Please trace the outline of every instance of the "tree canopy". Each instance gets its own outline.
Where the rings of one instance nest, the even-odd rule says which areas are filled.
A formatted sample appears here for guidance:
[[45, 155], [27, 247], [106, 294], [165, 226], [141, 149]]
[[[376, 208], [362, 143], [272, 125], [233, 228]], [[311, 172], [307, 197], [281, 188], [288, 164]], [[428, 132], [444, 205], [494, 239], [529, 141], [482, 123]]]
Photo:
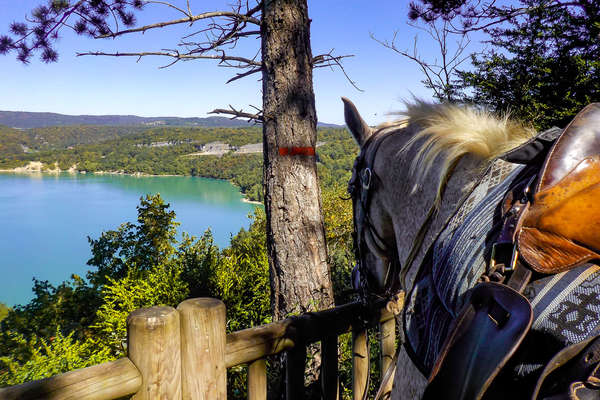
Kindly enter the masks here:
[[563, 126], [580, 110], [591, 102], [600, 100], [600, 3], [593, 0], [576, 0], [569, 2], [554, 0], [515, 0], [507, 2], [480, 2], [468, 0], [421, 0], [411, 3], [410, 18], [428, 23], [440, 19], [447, 23], [447, 32], [463, 35], [478, 31], [487, 35], [488, 50], [472, 55], [472, 67], [457, 72], [457, 77], [451, 90], [459, 90], [463, 101], [485, 105], [496, 111], [510, 111], [512, 115], [530, 122], [538, 129], [545, 129], [554, 125]]

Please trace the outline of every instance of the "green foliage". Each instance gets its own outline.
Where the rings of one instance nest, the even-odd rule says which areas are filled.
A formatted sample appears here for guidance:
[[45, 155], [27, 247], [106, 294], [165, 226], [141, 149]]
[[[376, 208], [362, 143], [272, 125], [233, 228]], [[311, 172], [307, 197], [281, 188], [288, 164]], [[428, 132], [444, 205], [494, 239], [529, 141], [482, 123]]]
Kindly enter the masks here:
[[88, 237], [92, 253], [92, 257], [87, 264], [98, 269], [88, 274], [88, 279], [97, 286], [103, 284], [107, 278], [118, 279], [124, 278], [132, 268], [138, 271], [147, 271], [156, 266], [168, 261], [175, 251], [176, 235], [176, 227], [180, 224], [174, 221], [175, 217], [175, 211], [168, 211], [169, 205], [164, 203], [160, 194], [146, 196], [140, 199], [140, 204], [137, 208], [138, 214], [138, 224], [124, 223], [115, 231], [103, 232], [100, 238], [95, 240]]
[[91, 340], [79, 341], [74, 338], [74, 333], [64, 336], [58, 328], [54, 335], [45, 339], [34, 335], [28, 339], [18, 333], [12, 333], [13, 341], [19, 344], [20, 348], [31, 348], [31, 353], [28, 359], [22, 363], [9, 356], [0, 356], [0, 386], [14, 385], [33, 380], [41, 379], [76, 369], [102, 363], [114, 359], [106, 348], [98, 348]]
[[133, 266], [129, 268], [126, 276], [119, 280], [108, 277], [108, 281], [101, 290], [101, 295], [103, 299], [103, 303], [97, 312], [95, 323], [90, 327], [95, 331], [94, 340], [99, 348], [110, 349], [112, 354], [119, 356], [125, 355], [125, 345], [127, 332], [126, 325], [127, 316], [136, 309], [160, 305], [166, 305], [175, 307], [188, 296], [188, 286], [181, 278], [181, 266], [176, 259], [156, 265], [152, 269], [140, 271]]
[[466, 100], [479, 104], [484, 104], [498, 111], [510, 110], [512, 115], [532, 123], [537, 129], [544, 129], [555, 125], [563, 127], [588, 103], [600, 100], [600, 43], [597, 38], [600, 33], [600, 3], [583, 0], [579, 0], [568, 6], [556, 7], [547, 7], [545, 0], [521, 0], [522, 5], [530, 8], [524, 17], [510, 19], [507, 24], [489, 31], [492, 47], [490, 51], [473, 59], [474, 71], [461, 73], [462, 82], [467, 89]]
[[8, 313], [10, 310], [5, 304], [1, 303], [0, 304], [0, 321], [2, 321], [8, 314]]
[[242, 229], [231, 241], [231, 246], [223, 251], [220, 261], [217, 265], [211, 278], [214, 288], [213, 294], [224, 301], [227, 307], [229, 317], [227, 325], [228, 331], [234, 331], [271, 322], [270, 307], [269, 271], [266, 247], [265, 214], [261, 211], [257, 211], [254, 216], [254, 222], [248, 231]]
[[0, 323], [0, 356], [13, 352], [18, 353], [18, 360], [24, 360], [31, 355], [31, 349], [20, 347], [19, 343], [15, 342], [12, 333], [18, 332], [28, 339], [37, 336], [45, 339], [52, 337], [58, 329], [64, 334], [73, 333], [75, 338], [83, 340], [91, 335], [88, 327], [94, 319], [95, 311], [101, 301], [97, 291], [89, 287], [78, 275], [73, 275], [70, 281], [66, 281], [55, 287], [46, 281], [34, 280], [33, 292], [35, 297], [27, 304], [23, 306], [15, 306]]
[[343, 304], [352, 301], [351, 286], [351, 273], [354, 261], [354, 257], [352, 246], [353, 217], [351, 200], [347, 199], [347, 193], [344, 186], [337, 186], [323, 189], [322, 194], [323, 214], [325, 225], [328, 253], [335, 299], [336, 304]]

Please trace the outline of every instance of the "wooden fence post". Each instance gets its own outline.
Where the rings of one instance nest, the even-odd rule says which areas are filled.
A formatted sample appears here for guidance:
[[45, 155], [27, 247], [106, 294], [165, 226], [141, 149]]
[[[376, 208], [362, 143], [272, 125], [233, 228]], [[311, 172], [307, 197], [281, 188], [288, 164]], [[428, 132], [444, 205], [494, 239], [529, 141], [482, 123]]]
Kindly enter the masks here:
[[181, 359], [180, 326], [179, 315], [175, 309], [171, 307], [160, 306], [135, 310], [127, 318], [128, 334], [128, 356], [141, 373], [142, 377], [142, 387], [131, 399], [138, 400], [171, 399], [181, 400]]
[[226, 329], [226, 311], [224, 303], [220, 300], [209, 298], [187, 299], [176, 308], [180, 312], [181, 326], [182, 378], [183, 400], [225, 400], [227, 396], [227, 384], [225, 359]]
[[305, 399], [305, 389], [304, 385], [306, 358], [307, 353], [306, 344], [302, 343], [296, 343], [294, 348], [291, 349], [286, 352], [286, 360], [285, 364], [286, 370], [286, 400], [301, 400]]
[[321, 354], [322, 358], [321, 367], [321, 387], [323, 399], [328, 400], [339, 400], [339, 388], [338, 365], [338, 336], [329, 336], [322, 339], [321, 344]]
[[369, 390], [367, 386], [369, 369], [369, 354], [367, 346], [367, 331], [364, 329], [357, 329], [352, 330], [352, 350], [353, 356], [352, 360], [353, 372], [353, 380], [352, 384], [353, 390], [353, 400], [362, 400], [364, 393]]
[[266, 359], [262, 358], [251, 362], [248, 367], [248, 400], [267, 400], [267, 378]]
[[[394, 317], [380, 324], [380, 350], [381, 359], [380, 357], [381, 378], [383, 381], [385, 375], [389, 368], [393, 368], [396, 367], [391, 365], [395, 354], [396, 346], [395, 340], [396, 336], [395, 327], [396, 321]], [[394, 377], [391, 369], [388, 373], [392, 374], [381, 390], [383, 394], [391, 393]]]

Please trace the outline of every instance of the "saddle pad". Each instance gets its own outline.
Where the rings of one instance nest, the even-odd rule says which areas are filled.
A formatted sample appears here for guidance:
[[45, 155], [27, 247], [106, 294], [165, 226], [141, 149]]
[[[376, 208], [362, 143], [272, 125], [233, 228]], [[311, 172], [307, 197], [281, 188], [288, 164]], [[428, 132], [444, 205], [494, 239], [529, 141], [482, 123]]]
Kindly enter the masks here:
[[427, 377], [439, 352], [449, 326], [460, 311], [465, 300], [461, 296], [476, 284], [478, 279], [484, 271], [486, 263], [484, 256], [485, 250], [492, 238], [488, 238], [488, 234], [492, 229], [495, 212], [510, 184], [524, 167], [497, 160], [477, 187], [449, 223], [434, 244], [430, 256], [428, 268], [422, 279], [416, 282], [407, 299], [404, 315], [407, 340], [415, 354], [413, 360]]
[[[500, 228], [494, 225], [503, 195], [522, 168], [518, 166], [504, 182], [491, 189], [488, 193], [459, 224], [449, 224], [434, 245], [429, 256], [429, 265], [425, 266], [407, 299], [404, 314], [404, 325], [407, 349], [413, 360], [424, 375], [428, 376], [452, 324], [486, 266], [491, 245]], [[511, 362], [511, 366], [519, 376], [526, 377], [538, 372], [554, 354], [566, 345], [579, 342], [600, 332], [600, 266], [587, 264], [569, 271], [535, 280], [525, 290], [524, 295], [531, 301], [534, 315], [532, 330]]]
[[[463, 309], [462, 295], [468, 290], [473, 287], [484, 272], [487, 263], [485, 257], [485, 249], [491, 246], [499, 230], [499, 205], [507, 192], [524, 168], [523, 166], [518, 166], [500, 183], [490, 190], [488, 194], [481, 200], [454, 231], [448, 229], [444, 230], [434, 244], [432, 264], [432, 279], [437, 294], [446, 310], [454, 317]], [[494, 227], [495, 221], [498, 226]]]

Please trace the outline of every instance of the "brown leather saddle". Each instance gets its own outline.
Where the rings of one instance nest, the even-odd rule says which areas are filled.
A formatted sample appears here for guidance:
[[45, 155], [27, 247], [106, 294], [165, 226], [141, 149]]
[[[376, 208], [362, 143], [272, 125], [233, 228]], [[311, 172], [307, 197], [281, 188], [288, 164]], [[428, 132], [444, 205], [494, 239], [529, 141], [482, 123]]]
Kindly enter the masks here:
[[558, 273], [595, 259], [600, 259], [600, 103], [593, 103], [583, 109], [568, 126], [552, 148], [540, 172], [533, 200], [521, 219], [522, 227], [518, 232], [517, 241], [519, 253], [530, 268], [541, 273]]
[[[489, 274], [473, 290], [469, 301], [455, 322], [432, 371], [423, 399], [469, 400], [482, 398], [490, 384], [518, 347], [531, 327], [533, 315], [529, 302], [520, 293], [530, 280], [533, 271], [540, 274], [556, 274], [600, 258], [600, 103], [593, 103], [584, 108], [545, 152], [544, 143], [529, 142], [506, 155], [515, 159], [524, 153], [533, 151], [530, 160], [539, 155], [545, 155], [539, 172], [526, 182], [522, 182], [507, 195], [503, 209], [503, 227], [494, 247]], [[531, 398], [536, 399], [539, 387]], [[578, 353], [566, 350], [565, 354]], [[593, 372], [599, 376], [598, 367]]]

